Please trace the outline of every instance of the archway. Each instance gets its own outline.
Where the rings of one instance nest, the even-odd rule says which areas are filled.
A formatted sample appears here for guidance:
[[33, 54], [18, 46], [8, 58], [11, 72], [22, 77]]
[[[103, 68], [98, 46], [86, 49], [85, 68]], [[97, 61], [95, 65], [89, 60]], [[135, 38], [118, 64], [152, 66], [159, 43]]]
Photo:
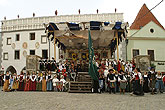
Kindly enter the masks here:
[[9, 66], [6, 71], [8, 71], [12, 73], [13, 75], [13, 73], [17, 73], [15, 68], [13, 66]]

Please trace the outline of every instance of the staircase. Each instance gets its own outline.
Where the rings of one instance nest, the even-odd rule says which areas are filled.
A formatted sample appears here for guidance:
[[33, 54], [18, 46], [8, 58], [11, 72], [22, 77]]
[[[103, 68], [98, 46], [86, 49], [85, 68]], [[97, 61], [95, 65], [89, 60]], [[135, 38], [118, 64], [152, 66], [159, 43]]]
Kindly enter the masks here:
[[88, 73], [89, 72], [78, 72], [75, 83], [74, 81], [72, 81], [70, 82], [69, 87], [69, 91], [67, 92], [72, 93], [91, 93], [92, 84], [92, 80]]

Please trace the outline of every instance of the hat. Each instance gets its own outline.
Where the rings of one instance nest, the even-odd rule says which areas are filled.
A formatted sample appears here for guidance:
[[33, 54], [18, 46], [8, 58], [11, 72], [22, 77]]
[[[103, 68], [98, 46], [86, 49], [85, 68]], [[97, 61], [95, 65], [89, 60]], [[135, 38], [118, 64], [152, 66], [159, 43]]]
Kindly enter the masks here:
[[113, 69], [109, 69], [109, 73], [111, 71], [115, 71]]

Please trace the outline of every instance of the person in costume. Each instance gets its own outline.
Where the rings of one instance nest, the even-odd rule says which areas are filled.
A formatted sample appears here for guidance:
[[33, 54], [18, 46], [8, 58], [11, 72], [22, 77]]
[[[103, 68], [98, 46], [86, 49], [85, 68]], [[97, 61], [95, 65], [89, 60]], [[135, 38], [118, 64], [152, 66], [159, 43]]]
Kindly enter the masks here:
[[149, 91], [149, 80], [148, 73], [146, 72], [144, 72], [143, 79], [143, 89], [145, 93], [148, 93]]
[[3, 88], [4, 82], [4, 75], [2, 74], [0, 74], [0, 86], [2, 86]]
[[42, 80], [42, 91], [45, 92], [46, 92], [46, 73], [43, 73]]
[[164, 93], [165, 91], [165, 74], [163, 77], [164, 89]]
[[24, 77], [23, 73], [22, 71], [19, 77], [19, 91], [24, 91], [24, 83], [25, 75]]
[[52, 81], [51, 72], [49, 70], [47, 77], [46, 76], [47, 86], [47, 91], [52, 91]]
[[105, 88], [104, 90], [104, 70], [101, 66], [98, 72], [99, 72], [99, 84], [100, 90], [99, 88], [100, 91], [98, 92], [104, 92]]
[[118, 78], [120, 75], [118, 71], [115, 71], [115, 75], [116, 83], [115, 91], [118, 92], [119, 92], [120, 82], [117, 80], [120, 78]]
[[52, 81], [53, 85], [53, 87], [54, 91], [58, 91], [57, 86], [58, 81], [59, 83], [59, 79], [58, 79], [56, 74], [55, 74]]
[[18, 90], [19, 86], [18, 76], [15, 72], [13, 75], [14, 82], [13, 83], [13, 88], [12, 86], [13, 90]]
[[132, 92], [132, 85], [130, 81], [132, 78], [131, 74], [129, 73], [131, 72], [126, 71], [127, 75], [126, 73], [127, 84], [126, 88], [126, 92]]
[[25, 81], [26, 81], [25, 86], [24, 92], [25, 91], [29, 91], [30, 89], [30, 82], [31, 84], [30, 79], [30, 75], [31, 74], [27, 73]]
[[110, 89], [109, 91], [110, 95], [112, 91], [115, 95], [116, 92], [115, 90], [116, 84], [116, 79], [113, 73], [114, 71], [115, 70], [111, 69], [110, 68], [109, 73], [107, 76], [109, 84], [109, 89]]
[[4, 74], [4, 82], [3, 91], [6, 92], [10, 91], [9, 88], [9, 82], [10, 76], [9, 72], [6, 72], [5, 76]]
[[155, 91], [156, 79], [156, 75], [154, 67], [153, 69], [152, 67], [148, 74], [150, 80], [151, 94], [154, 95]]
[[[134, 79], [133, 90], [133, 94], [141, 96], [144, 95], [143, 88], [142, 87], [142, 83], [143, 79], [139, 68], [135, 68], [134, 70], [134, 74], [132, 79], [129, 81], [133, 81]], [[131, 95], [132, 95], [132, 94], [131, 93]]]
[[107, 82], [108, 84], [107, 78], [108, 72], [109, 74], [108, 67], [105, 67], [104, 74], [105, 83], [104, 81], [105, 85], [104, 83], [105, 87], [105, 91], [107, 92], [108, 90], [108, 86]]
[[66, 89], [65, 86], [66, 82], [67, 84], [66, 80], [65, 80], [63, 75], [61, 75], [60, 83], [61, 81], [62, 83], [62, 90], [61, 88], [62, 91]]
[[9, 81], [9, 90], [12, 91], [13, 91], [13, 87], [12, 89], [14, 80], [12, 75], [11, 74]]
[[34, 71], [31, 77], [31, 86], [30, 86], [32, 91], [36, 91], [36, 76]]
[[38, 73], [36, 80], [36, 90], [38, 91], [42, 91], [42, 78], [41, 73]]
[[123, 94], [125, 94], [126, 84], [127, 80], [124, 74], [124, 71], [122, 70], [120, 70], [120, 74], [118, 78], [118, 80], [120, 83], [120, 95], [123, 91]]
[[157, 94], [158, 92], [163, 93], [164, 89], [163, 80], [162, 73], [161, 72], [157, 72], [156, 79], [156, 87], [155, 87], [157, 91]]

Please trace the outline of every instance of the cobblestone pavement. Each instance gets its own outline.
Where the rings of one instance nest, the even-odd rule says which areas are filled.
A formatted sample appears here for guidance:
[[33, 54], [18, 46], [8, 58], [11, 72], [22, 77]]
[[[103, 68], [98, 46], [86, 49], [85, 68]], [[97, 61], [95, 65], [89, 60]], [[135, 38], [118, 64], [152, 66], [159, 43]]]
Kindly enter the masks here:
[[67, 110], [165, 110], [165, 92], [164, 94], [160, 94], [152, 95], [148, 93], [143, 96], [130, 96], [127, 92], [125, 95], [115, 94], [110, 94], [106, 93], [98, 94], [70, 93], [64, 92], [6, 92], [0, 91], [0, 110], [58, 110], [62, 109]]

